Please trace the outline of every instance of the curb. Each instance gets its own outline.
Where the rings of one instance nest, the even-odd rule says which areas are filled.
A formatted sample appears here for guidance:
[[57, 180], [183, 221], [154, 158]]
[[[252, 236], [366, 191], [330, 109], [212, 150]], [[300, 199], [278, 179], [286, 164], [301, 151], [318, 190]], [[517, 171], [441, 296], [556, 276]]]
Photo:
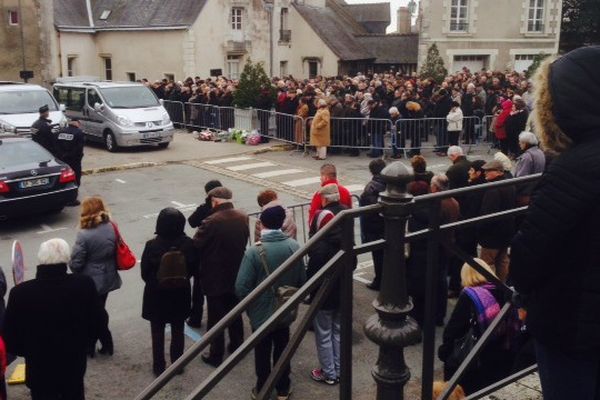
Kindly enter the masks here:
[[150, 167], [154, 167], [168, 164], [170, 162], [140, 162], [136, 163], [132, 163], [114, 166], [102, 167], [84, 170], [82, 171], [82, 175], [90, 175], [108, 172], [120, 171]]

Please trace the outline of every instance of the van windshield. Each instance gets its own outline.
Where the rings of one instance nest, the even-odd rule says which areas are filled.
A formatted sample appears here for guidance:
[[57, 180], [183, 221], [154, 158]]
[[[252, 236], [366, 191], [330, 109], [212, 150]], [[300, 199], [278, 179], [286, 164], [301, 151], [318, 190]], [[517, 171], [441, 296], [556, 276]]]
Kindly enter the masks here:
[[132, 86], [128, 87], [102, 88], [100, 91], [109, 107], [114, 108], [140, 108], [158, 106], [159, 102], [153, 93], [146, 86]]
[[39, 108], [45, 105], [48, 105], [50, 111], [57, 111], [58, 109], [57, 104], [47, 90], [30, 90], [28, 91], [8, 91], [0, 92], [0, 114], [13, 114], [38, 113]]

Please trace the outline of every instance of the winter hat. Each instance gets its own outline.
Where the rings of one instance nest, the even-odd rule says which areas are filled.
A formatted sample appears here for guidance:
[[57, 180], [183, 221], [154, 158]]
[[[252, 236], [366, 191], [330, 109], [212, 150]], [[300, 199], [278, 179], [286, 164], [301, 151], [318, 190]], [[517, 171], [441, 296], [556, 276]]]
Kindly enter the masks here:
[[284, 208], [280, 206], [273, 206], [266, 209], [262, 211], [260, 216], [260, 220], [263, 226], [268, 229], [281, 229], [286, 216], [286, 213]]
[[186, 221], [184, 215], [178, 210], [172, 207], [168, 207], [161, 210], [157, 219], [155, 234], [165, 238], [176, 238], [184, 234], [184, 230]]
[[339, 201], [340, 195], [338, 186], [336, 184], [332, 183], [333, 184], [328, 184], [322, 187], [319, 192], [320, 192], [321, 196], [331, 201]]
[[486, 163], [482, 166], [483, 171], [492, 170], [501, 172], [505, 171], [503, 163], [497, 160], [493, 160]]

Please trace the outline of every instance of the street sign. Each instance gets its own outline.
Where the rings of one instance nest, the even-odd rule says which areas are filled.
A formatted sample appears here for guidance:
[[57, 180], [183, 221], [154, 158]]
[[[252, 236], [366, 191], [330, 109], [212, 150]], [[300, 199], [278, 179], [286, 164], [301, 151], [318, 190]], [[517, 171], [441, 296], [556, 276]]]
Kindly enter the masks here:
[[210, 76], [213, 77], [217, 77], [223, 75], [222, 70], [223, 69], [211, 69], [210, 72]]
[[25, 280], [25, 266], [24, 261], [23, 250], [21, 245], [19, 241], [15, 240], [12, 247], [12, 270], [13, 274], [14, 284], [17, 285], [21, 283]]
[[32, 79], [34, 76], [34, 72], [30, 70], [24, 70], [20, 71], [20, 78], [24, 80]]

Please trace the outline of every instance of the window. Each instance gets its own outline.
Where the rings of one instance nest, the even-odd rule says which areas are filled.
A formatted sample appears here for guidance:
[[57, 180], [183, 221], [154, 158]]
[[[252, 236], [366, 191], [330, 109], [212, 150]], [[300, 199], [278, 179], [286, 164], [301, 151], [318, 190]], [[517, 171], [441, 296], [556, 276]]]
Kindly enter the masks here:
[[544, 32], [544, 26], [543, 22], [544, 18], [544, 0], [529, 0], [528, 19], [528, 32]]
[[72, 111], [80, 111], [83, 109], [85, 94], [85, 89], [71, 88], [54, 88], [54, 94], [55, 98], [59, 101], [60, 104], [64, 104], [67, 110]]
[[242, 30], [242, 18], [243, 8], [239, 7], [233, 7], [231, 13], [231, 24], [232, 30]]
[[104, 10], [101, 14], [99, 18], [101, 20], [107, 20], [109, 17], [111, 13], [111, 10]]
[[318, 74], [318, 61], [314, 60], [310, 60], [312, 61], [308, 61], [309, 77], [310, 79], [315, 78]]
[[450, 27], [451, 32], [468, 32], [468, 0], [452, 0], [451, 4]]
[[75, 75], [76, 73], [75, 69], [76, 61], [76, 57], [68, 57], [67, 60], [67, 76], [69, 76], [70, 77]]
[[288, 75], [288, 61], [280, 61], [280, 77], [283, 77]]
[[239, 66], [241, 58], [241, 56], [235, 55], [228, 55], [227, 58], [227, 69], [228, 77], [231, 79], [238, 79], [239, 77]]
[[488, 63], [489, 56], [483, 55], [458, 55], [454, 56], [453, 63], [453, 71], [460, 71], [465, 68], [472, 72], [478, 72], [487, 67]]
[[111, 81], [112, 79], [112, 60], [110, 57], [106, 57], [105, 59], [104, 57], [105, 78], [106, 80]]
[[131, 82], [135, 82], [136, 80], [136, 73], [132, 72], [128, 72], [126, 73], [129, 81]]
[[527, 70], [531, 65], [532, 64], [535, 57], [535, 55], [531, 54], [517, 54], [519, 55], [515, 55], [515, 60], [513, 69], [518, 72], [522, 72]]
[[13, 10], [9, 10], [8, 13], [8, 24], [12, 26], [19, 25], [19, 16], [18, 11]]
[[94, 108], [96, 103], [100, 104], [104, 104], [98, 93], [93, 89], [89, 89], [87, 95], [87, 102], [90, 107]]
[[283, 8], [281, 9], [280, 20], [280, 37], [279, 41], [285, 43], [289, 42], [291, 39], [291, 30], [289, 30], [288, 25], [288, 10], [287, 8]]

